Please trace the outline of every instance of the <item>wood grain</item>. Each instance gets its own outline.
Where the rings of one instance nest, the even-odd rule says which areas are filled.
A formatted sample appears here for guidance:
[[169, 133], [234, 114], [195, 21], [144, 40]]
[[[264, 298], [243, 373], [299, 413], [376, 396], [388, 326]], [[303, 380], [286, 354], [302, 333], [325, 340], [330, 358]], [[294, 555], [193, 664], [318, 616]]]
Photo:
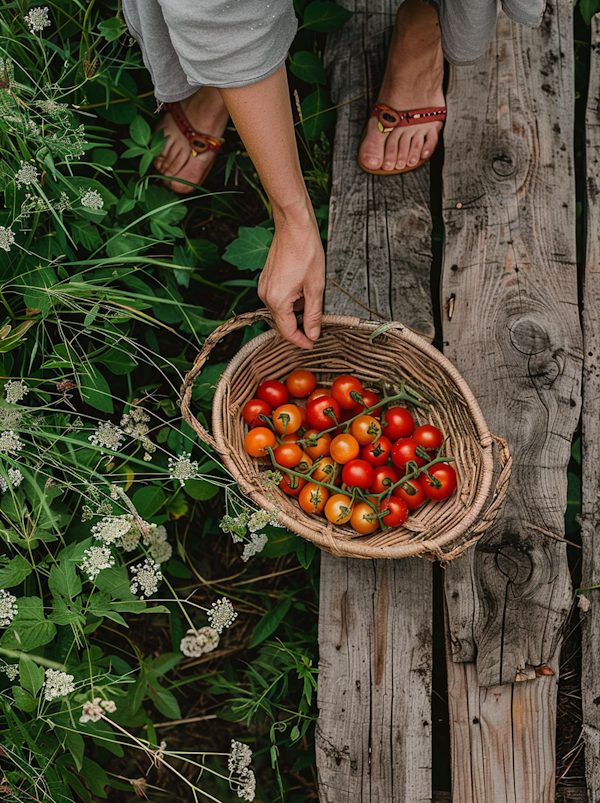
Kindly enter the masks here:
[[[408, 559], [398, 562], [342, 559], [322, 554], [319, 629], [320, 667], [318, 694], [317, 761], [320, 803], [430, 803], [431, 793], [432, 566], [426, 560]], [[431, 338], [434, 332], [429, 280], [431, 260], [431, 226], [428, 167], [404, 177], [376, 177], [365, 174], [357, 165], [359, 139], [381, 78], [396, 4], [390, 0], [365, 0], [347, 5], [357, 13], [339, 34], [330, 37], [326, 55], [334, 101], [340, 104], [333, 151], [333, 185], [328, 252], [328, 285], [325, 304], [328, 312], [403, 321]], [[359, 95], [361, 100], [345, 103]]]
[[[572, 4], [569, 0], [549, 2], [541, 29], [533, 30], [512, 24], [502, 14], [487, 56], [474, 66], [451, 70], [446, 123], [443, 209], [446, 234], [441, 298], [445, 308], [454, 296], [453, 318], [443, 315], [444, 350], [471, 385], [491, 429], [508, 441], [515, 461], [508, 496], [501, 517], [470, 553], [448, 565], [446, 592], [450, 633], [448, 662], [454, 769], [454, 798], [462, 803], [548, 803], [554, 799], [554, 747], [558, 658], [563, 624], [572, 600], [565, 545], [541, 531], [562, 535], [566, 502], [566, 470], [580, 406], [581, 334], [579, 329], [575, 241], [575, 194], [573, 166], [573, 77]], [[556, 676], [535, 679], [535, 666], [549, 664]]]
[[[582, 317], [584, 336], [583, 405], [582, 412], [582, 588], [600, 584], [600, 309], [600, 25], [600, 18], [597, 14], [592, 20], [590, 70], [590, 79], [586, 114], [587, 232]], [[598, 698], [600, 686], [600, 593], [595, 590], [586, 593], [591, 604], [588, 613], [582, 613], [582, 701], [585, 743], [586, 775], [590, 803], [600, 803], [600, 702]]]

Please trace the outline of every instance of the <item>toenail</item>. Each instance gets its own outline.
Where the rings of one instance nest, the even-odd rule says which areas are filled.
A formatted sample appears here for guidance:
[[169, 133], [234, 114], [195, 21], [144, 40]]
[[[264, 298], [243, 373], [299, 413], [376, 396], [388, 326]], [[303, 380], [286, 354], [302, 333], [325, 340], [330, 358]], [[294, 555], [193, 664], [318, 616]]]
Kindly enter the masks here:
[[377, 167], [378, 163], [378, 162], [377, 158], [373, 157], [366, 157], [364, 161], [367, 166], [373, 167]]
[[415, 157], [411, 158], [409, 163], [411, 164], [409, 165], [414, 165], [416, 163], [416, 159], [414, 158]]
[[429, 152], [428, 151], [424, 151], [423, 154], [423, 158], [425, 158], [429, 156]]

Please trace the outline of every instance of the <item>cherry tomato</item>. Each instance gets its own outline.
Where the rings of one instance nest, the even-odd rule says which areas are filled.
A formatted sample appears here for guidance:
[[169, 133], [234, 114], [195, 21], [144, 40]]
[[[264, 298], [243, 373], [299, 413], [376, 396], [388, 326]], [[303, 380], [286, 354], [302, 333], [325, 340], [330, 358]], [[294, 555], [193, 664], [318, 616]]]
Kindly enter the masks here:
[[361, 382], [356, 377], [349, 375], [342, 375], [334, 380], [331, 390], [331, 395], [338, 403], [342, 409], [351, 410], [360, 400], [353, 397], [351, 394], [358, 394], [362, 396], [364, 390]]
[[365, 502], [360, 502], [354, 505], [350, 521], [351, 527], [356, 531], [362, 534], [368, 534], [373, 532], [379, 528], [379, 521], [375, 512], [371, 506]]
[[[427, 497], [419, 481], [415, 477], [394, 489], [393, 495], [405, 501], [409, 510], [415, 510], [427, 501]], [[406, 488], [407, 485], [414, 493], [410, 493]]]
[[[307, 408], [307, 419], [310, 426], [319, 430], [325, 430], [335, 425], [335, 422], [340, 420], [340, 407], [336, 400], [326, 395], [309, 402]], [[329, 410], [333, 413], [333, 417], [324, 412]]]
[[393, 495], [388, 499], [384, 498], [381, 503], [380, 509], [382, 512], [389, 509], [389, 513], [381, 519], [385, 525], [389, 527], [398, 527], [405, 523], [408, 517], [409, 511], [407, 503], [402, 499]]
[[373, 494], [378, 494], [382, 493], [397, 482], [401, 478], [396, 470], [396, 469], [390, 466], [381, 466], [376, 468], [375, 467], [373, 480], [370, 485], [368, 490]]
[[384, 466], [388, 461], [392, 448], [392, 443], [384, 434], [371, 444], [362, 447], [360, 456], [374, 467]]
[[296, 470], [301, 473], [307, 473], [313, 465], [313, 460], [303, 451], [301, 461], [296, 465]]
[[345, 464], [359, 456], [360, 450], [360, 446], [357, 440], [352, 435], [342, 434], [336, 436], [332, 441], [330, 447], [330, 454], [334, 461], [339, 464]]
[[342, 482], [351, 487], [356, 487], [362, 490], [367, 490], [371, 484], [373, 480], [374, 471], [372, 466], [366, 461], [359, 459], [354, 459], [345, 464], [342, 471]]
[[293, 468], [298, 465], [303, 458], [303, 452], [300, 446], [294, 443], [285, 443], [278, 446], [274, 449], [274, 459], [276, 463], [285, 468]]
[[380, 422], [372, 416], [364, 415], [358, 418], [351, 424], [350, 431], [361, 445], [366, 445], [371, 443], [381, 436], [382, 430]]
[[[419, 481], [425, 494], [429, 498], [437, 501], [441, 501], [450, 497], [456, 489], [457, 483], [456, 471], [450, 464], [440, 463], [433, 466], [429, 469], [429, 473], [434, 479], [438, 483], [431, 481], [428, 476], [424, 474], [419, 477]], [[439, 488], [436, 484], [440, 483]]]
[[338, 473], [338, 467], [333, 459], [329, 456], [319, 458], [316, 462], [318, 466], [311, 475], [311, 477], [318, 481], [333, 484], [337, 481]]
[[306, 484], [307, 480], [290, 475], [285, 472], [279, 486], [287, 495], [294, 497], [298, 497], [302, 489]]
[[420, 445], [412, 438], [403, 438], [394, 443], [391, 455], [392, 463], [403, 470], [409, 461], [415, 462], [418, 467], [425, 465], [427, 461], [423, 458], [418, 456], [415, 451]]
[[316, 377], [311, 371], [298, 369], [292, 372], [287, 379], [285, 384], [291, 396], [298, 398], [304, 398], [308, 396], [316, 389], [317, 383]]
[[282, 436], [280, 439], [282, 443], [297, 443], [300, 439], [300, 435], [296, 432], [290, 433]]
[[321, 435], [317, 429], [310, 429], [305, 432], [304, 437], [305, 440], [304, 447], [305, 452], [314, 460], [321, 456], [327, 456], [330, 452], [331, 435], [328, 432]]
[[415, 427], [415, 423], [410, 411], [402, 407], [397, 406], [387, 409], [382, 419], [383, 430], [388, 438], [394, 442], [399, 439], [409, 437], [413, 434]]
[[352, 505], [350, 497], [344, 494], [335, 494], [330, 496], [325, 505], [325, 517], [331, 522], [337, 524], [345, 524], [350, 520], [352, 513]]
[[307, 412], [306, 407], [305, 407], [301, 405], [297, 405], [297, 409], [299, 410], [301, 417], [301, 428], [307, 429]]
[[[372, 391], [368, 390], [362, 391], [363, 403], [359, 403], [354, 407], [352, 409], [352, 416], [358, 415], [366, 409], [375, 405], [381, 400], [379, 395]], [[382, 414], [382, 407], [378, 407], [368, 414], [379, 419]]]
[[268, 427], [257, 427], [250, 430], [245, 437], [245, 448], [247, 453], [253, 457], [262, 457], [267, 454], [266, 447], [274, 448], [276, 445], [276, 438], [274, 433]]
[[322, 396], [331, 396], [331, 391], [327, 388], [316, 388], [309, 396], [307, 401], [307, 405], [312, 401]]
[[242, 411], [242, 416], [250, 428], [261, 427], [265, 427], [265, 422], [258, 417], [260, 414], [270, 417], [272, 411], [270, 406], [263, 400], [256, 398], [248, 401]]
[[276, 380], [267, 380], [259, 385], [256, 396], [267, 403], [273, 409], [287, 403], [289, 399], [289, 392], [284, 384]]
[[299, 495], [299, 503], [301, 507], [305, 512], [315, 514], [321, 514], [330, 495], [327, 489], [314, 483], [308, 482], [302, 489]]
[[285, 404], [276, 408], [273, 412], [273, 423], [277, 432], [283, 434], [294, 433], [301, 427], [302, 421], [302, 417], [298, 407], [292, 404]]
[[432, 425], [423, 425], [416, 428], [412, 436], [417, 443], [427, 450], [432, 451], [437, 450], [443, 444], [443, 434], [438, 428]]

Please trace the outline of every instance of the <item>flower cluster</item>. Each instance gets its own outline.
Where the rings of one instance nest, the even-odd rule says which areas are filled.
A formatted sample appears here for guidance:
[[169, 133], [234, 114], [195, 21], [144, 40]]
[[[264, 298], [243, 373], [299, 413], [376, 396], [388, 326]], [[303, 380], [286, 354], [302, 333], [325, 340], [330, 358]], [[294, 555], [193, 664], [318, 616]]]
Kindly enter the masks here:
[[8, 627], [11, 623], [13, 619], [18, 613], [17, 598], [4, 589], [0, 589], [0, 627]]
[[198, 474], [198, 462], [190, 460], [191, 454], [184, 451], [176, 458], [170, 457], [168, 461], [168, 468], [171, 480], [179, 480], [180, 486], [184, 486], [186, 480], [193, 479]]
[[75, 690], [74, 682], [74, 676], [54, 669], [46, 669], [45, 673], [44, 692], [45, 700], [50, 701], [59, 697], [68, 695]]
[[20, 440], [19, 435], [12, 430], [4, 430], [0, 435], [0, 452], [4, 453], [15, 454], [19, 452], [24, 447]]
[[84, 572], [88, 575], [89, 580], [93, 582], [101, 570], [109, 568], [115, 565], [115, 559], [108, 546], [92, 546], [84, 552], [81, 567]]
[[82, 714], [79, 721], [84, 724], [91, 721], [96, 722], [101, 719], [105, 712], [112, 713], [116, 710], [116, 705], [114, 701], [106, 700], [96, 697], [92, 701], [88, 701], [83, 705]]
[[121, 443], [124, 438], [123, 431], [117, 426], [111, 422], [98, 422], [98, 425], [93, 434], [87, 438], [94, 446], [107, 448], [115, 452], [119, 450]]
[[93, 536], [98, 540], [102, 541], [106, 544], [112, 544], [118, 541], [124, 535], [128, 532], [131, 527], [131, 522], [127, 520], [126, 516], [106, 516], [99, 522], [92, 527], [91, 531]]
[[29, 186], [38, 182], [39, 174], [35, 165], [29, 162], [21, 160], [20, 164], [20, 168], [15, 175], [15, 180], [18, 188], [25, 186]]
[[50, 26], [51, 22], [49, 18], [49, 12], [48, 7], [35, 7], [23, 18], [29, 27], [30, 33], [35, 33], [43, 31], [44, 28]]
[[265, 534], [253, 533], [249, 542], [246, 542], [241, 556], [243, 561], [246, 562], [253, 556], [258, 553], [260, 553], [268, 542], [268, 536]]
[[143, 564], [137, 564], [130, 569], [133, 578], [130, 585], [131, 592], [137, 595], [141, 590], [140, 599], [143, 599], [152, 595], [158, 590], [158, 584], [162, 579], [162, 574], [160, 570], [160, 566], [150, 558], [146, 558]]
[[226, 628], [230, 627], [238, 616], [230, 600], [225, 597], [222, 597], [214, 602], [207, 614], [210, 626], [219, 634]]
[[152, 442], [148, 436], [149, 428], [148, 424], [151, 420], [150, 415], [142, 408], [136, 405], [132, 405], [129, 412], [122, 417], [120, 424], [124, 433], [134, 439], [139, 440], [145, 451], [144, 460], [148, 461], [152, 459], [152, 455], [156, 450], [156, 446]]
[[23, 414], [22, 410], [15, 407], [0, 407], [0, 430], [17, 430], [21, 425]]
[[11, 246], [15, 243], [15, 238], [14, 233], [10, 227], [0, 226], [0, 248], [8, 252], [11, 250]]
[[14, 404], [22, 400], [29, 392], [28, 386], [21, 380], [9, 380], [4, 386], [6, 393], [6, 401], [12, 404]]
[[89, 189], [82, 194], [81, 201], [82, 206], [94, 210], [100, 210], [104, 205], [104, 200], [97, 190]]
[[14, 488], [16, 488], [20, 485], [24, 478], [22, 472], [18, 469], [9, 468], [7, 472], [8, 478], [8, 482], [4, 477], [0, 476], [0, 490], [3, 494], [8, 490], [11, 485]]
[[0, 667], [0, 671], [4, 672], [10, 681], [14, 681], [18, 677], [19, 673], [19, 668], [18, 664], [5, 664]]
[[252, 759], [252, 750], [249, 745], [232, 739], [231, 744], [231, 752], [228, 761], [228, 769], [231, 774], [236, 773], [240, 773], [250, 766]]
[[202, 627], [197, 631], [194, 629], [189, 629], [185, 637], [181, 640], [180, 647], [180, 651], [187, 657], [199, 657], [206, 653], [212, 652], [219, 645], [219, 635], [216, 630], [210, 627]]

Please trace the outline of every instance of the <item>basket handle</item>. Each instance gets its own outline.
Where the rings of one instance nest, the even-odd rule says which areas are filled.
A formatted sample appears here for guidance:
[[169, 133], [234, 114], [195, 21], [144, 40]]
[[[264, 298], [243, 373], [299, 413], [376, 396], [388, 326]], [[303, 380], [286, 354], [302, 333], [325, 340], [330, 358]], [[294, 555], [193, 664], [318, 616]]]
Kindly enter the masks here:
[[195, 360], [192, 368], [185, 377], [180, 393], [181, 401], [180, 405], [183, 417], [199, 436], [202, 441], [212, 448], [216, 450], [216, 443], [214, 439], [192, 413], [190, 408], [193, 384], [207, 361], [210, 353], [220, 340], [234, 331], [259, 321], [266, 321], [272, 328], [276, 328], [272, 315], [268, 309], [264, 308], [258, 310], [242, 314], [231, 319], [215, 329], [206, 339], [201, 350]]

